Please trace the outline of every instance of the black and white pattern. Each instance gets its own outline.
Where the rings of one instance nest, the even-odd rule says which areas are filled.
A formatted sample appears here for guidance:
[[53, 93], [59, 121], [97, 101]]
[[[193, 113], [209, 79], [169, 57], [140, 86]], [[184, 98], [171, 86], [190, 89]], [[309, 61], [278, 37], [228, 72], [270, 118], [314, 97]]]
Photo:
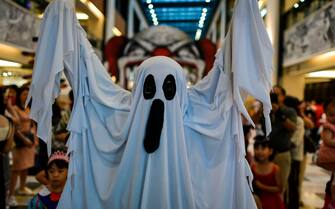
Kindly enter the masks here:
[[4, 0], [0, 0], [0, 41], [6, 43], [14, 45], [24, 49], [28, 51], [34, 51], [34, 46], [33, 37], [36, 37], [38, 33], [40, 25], [40, 20], [34, 15], [14, 3]]
[[302, 21], [285, 31], [284, 54], [284, 65], [287, 66], [301, 62], [306, 60], [312, 56], [324, 52], [329, 51], [335, 47], [335, 1], [327, 5], [318, 11], [314, 13]]

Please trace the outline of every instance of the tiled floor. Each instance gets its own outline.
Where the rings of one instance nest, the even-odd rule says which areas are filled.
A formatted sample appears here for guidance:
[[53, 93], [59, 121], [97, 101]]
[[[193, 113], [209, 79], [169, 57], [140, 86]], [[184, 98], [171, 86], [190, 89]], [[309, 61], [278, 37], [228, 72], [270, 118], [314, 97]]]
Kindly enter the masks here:
[[318, 209], [322, 208], [323, 204], [324, 193], [326, 183], [330, 178], [330, 173], [322, 168], [318, 167], [312, 163], [312, 155], [308, 155], [307, 166], [305, 174], [305, 176], [302, 188], [302, 202], [303, 200], [305, 207], [304, 205], [303, 209]]
[[[16, 195], [16, 199], [18, 203], [18, 206], [16, 207], [11, 207], [11, 209], [23, 209], [27, 208], [28, 203], [29, 203], [32, 196]], [[36, 181], [35, 177], [31, 176], [29, 176], [27, 180], [27, 186], [32, 189], [33, 192], [34, 190], [34, 193], [38, 193], [39, 189], [40, 191], [40, 186], [38, 182]]]
[[[326, 183], [330, 178], [330, 173], [318, 167], [312, 163], [312, 155], [308, 155], [307, 166], [304, 180], [302, 188], [302, 200], [305, 206], [299, 209], [321, 209], [323, 205], [324, 192]], [[12, 207], [12, 209], [22, 209], [27, 208], [27, 204], [30, 200], [32, 196], [16, 196], [18, 201], [19, 205], [18, 207]], [[39, 187], [34, 177], [28, 177], [28, 187], [35, 189], [33, 190], [38, 193]]]

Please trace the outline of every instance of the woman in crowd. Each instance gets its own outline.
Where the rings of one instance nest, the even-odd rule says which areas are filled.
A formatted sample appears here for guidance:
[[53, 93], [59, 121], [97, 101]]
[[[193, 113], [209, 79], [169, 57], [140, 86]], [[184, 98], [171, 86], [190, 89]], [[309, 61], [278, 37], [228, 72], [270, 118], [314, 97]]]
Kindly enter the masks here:
[[31, 190], [25, 186], [27, 177], [27, 173], [28, 169], [34, 166], [35, 151], [35, 147], [38, 143], [38, 140], [36, 136], [36, 128], [34, 124], [29, 117], [29, 108], [25, 108], [25, 102], [29, 91], [28, 87], [23, 87], [19, 89], [17, 94], [16, 105], [12, 107], [15, 110], [11, 113], [14, 118], [19, 118], [14, 121], [16, 125], [16, 129], [14, 139], [15, 143], [15, 147], [13, 150], [13, 159], [12, 174], [10, 180], [9, 203], [11, 205], [16, 205], [16, 202], [14, 196], [17, 180], [18, 177], [20, 177], [20, 183], [18, 191], [18, 194], [25, 195], [29, 195], [33, 194]]
[[8, 172], [4, 170], [5, 168], [3, 164], [4, 160], [3, 157], [8, 153], [13, 145], [13, 140], [14, 132], [15, 130], [13, 125], [12, 120], [4, 115], [5, 112], [4, 95], [1, 88], [0, 91], [0, 208], [5, 208], [6, 206], [6, 197], [7, 191], [6, 186], [5, 173]]

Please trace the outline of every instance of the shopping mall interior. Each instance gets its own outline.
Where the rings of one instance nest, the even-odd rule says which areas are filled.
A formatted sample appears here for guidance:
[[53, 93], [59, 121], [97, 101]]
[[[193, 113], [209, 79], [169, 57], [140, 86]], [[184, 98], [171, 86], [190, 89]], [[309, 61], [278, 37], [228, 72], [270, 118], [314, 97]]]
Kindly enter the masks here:
[[[178, 62], [182, 67], [188, 89], [193, 86], [210, 72], [213, 67], [217, 50], [223, 47], [226, 35], [234, 18], [234, 11], [237, 0], [67, 0], [74, 4], [76, 16], [81, 26], [85, 31], [95, 53], [113, 82], [130, 92], [134, 87], [138, 66], [146, 59], [156, 56], [167, 56]], [[335, 194], [328, 194], [328, 198], [334, 196], [334, 200], [330, 200], [329, 207], [324, 203], [327, 198], [326, 184], [331, 182], [332, 171], [316, 165], [319, 147], [322, 142], [323, 124], [327, 122], [326, 111], [322, 106], [326, 101], [335, 96], [335, 0], [258, 0], [259, 11], [273, 49], [271, 82], [273, 86], [280, 86], [286, 97], [299, 101], [299, 107], [296, 114], [304, 120], [304, 132], [299, 143], [305, 146], [303, 158], [292, 159], [291, 170], [296, 171], [294, 163], [299, 162], [298, 177], [294, 186], [299, 190], [297, 196], [289, 194], [292, 186], [288, 185], [286, 191], [280, 196], [287, 209], [310, 209], [335, 208]], [[15, 106], [22, 106], [21, 96], [27, 97], [28, 92], [33, 78], [36, 51], [41, 37], [40, 31], [46, 9], [52, 0], [0, 0], [0, 87], [3, 94], [1, 108], [11, 116], [13, 110], [23, 122], [18, 122], [18, 130], [27, 124], [29, 111]], [[5, 198], [6, 208], [40, 208], [31, 204], [32, 197], [39, 193], [44, 183], [39, 163], [48, 159], [41, 159], [42, 139], [35, 139], [34, 146], [30, 146], [26, 151], [18, 152], [20, 142], [15, 141], [16, 133], [14, 133], [14, 145], [2, 153], [2, 176], [0, 180], [4, 182], [5, 189], [0, 191]], [[58, 120], [53, 118], [53, 137], [59, 139], [63, 144], [69, 137], [66, 127], [68, 123], [72, 106], [71, 87], [66, 74], [62, 73], [59, 85], [60, 93], [56, 100], [60, 112]], [[246, 152], [250, 159], [256, 156], [255, 138], [259, 130], [252, 127], [246, 136]], [[244, 102], [252, 119], [259, 119], [260, 102], [249, 96]], [[32, 153], [32, 162], [18, 162], [20, 157], [25, 158], [26, 153]], [[8, 108], [8, 101], [14, 98], [12, 105]], [[281, 208], [263, 206], [263, 209]], [[238, 0], [242, 1], [257, 1], [257, 0]], [[298, 206], [292, 206], [297, 202]]]

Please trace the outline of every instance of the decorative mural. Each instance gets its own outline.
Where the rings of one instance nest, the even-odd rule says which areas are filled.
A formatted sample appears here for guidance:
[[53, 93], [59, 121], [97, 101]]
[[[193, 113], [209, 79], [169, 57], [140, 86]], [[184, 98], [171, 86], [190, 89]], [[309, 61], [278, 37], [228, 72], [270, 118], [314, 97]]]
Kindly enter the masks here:
[[304, 61], [308, 59], [312, 56], [320, 53], [328, 51], [335, 48], [335, 1], [333, 1], [321, 9], [308, 17], [301, 22], [297, 24], [285, 31], [284, 40], [284, 66], [288, 66]]
[[154, 26], [142, 31], [129, 40], [125, 37], [115, 37], [109, 40], [105, 48], [105, 56], [108, 61], [110, 74], [116, 77], [120, 85], [128, 89], [132, 89], [135, 78], [137, 66], [141, 64], [146, 59], [152, 56], [167, 56], [172, 58], [178, 62], [183, 68], [189, 86], [194, 84], [204, 76], [211, 68], [214, 61], [216, 50], [216, 46], [210, 41], [206, 39], [195, 41], [182, 31], [176, 28], [168, 26]]
[[33, 38], [37, 37], [40, 24], [40, 20], [34, 15], [30, 13], [24, 9], [17, 6], [13, 3], [5, 0], [0, 0], [0, 42], [8, 43], [24, 49], [28, 51], [34, 51], [34, 45]]

